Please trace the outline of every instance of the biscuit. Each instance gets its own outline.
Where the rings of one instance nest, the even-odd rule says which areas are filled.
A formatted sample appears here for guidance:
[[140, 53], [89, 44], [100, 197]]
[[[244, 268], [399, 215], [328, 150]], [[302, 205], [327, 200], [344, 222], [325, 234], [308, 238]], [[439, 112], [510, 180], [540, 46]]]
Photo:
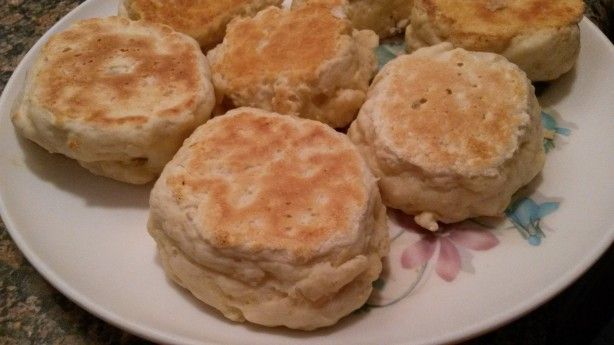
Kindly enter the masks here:
[[580, 39], [578, 22], [582, 19], [585, 4], [580, 0], [521, 0], [515, 1], [503, 0], [450, 1], [446, 0], [415, 0], [410, 23], [406, 31], [406, 44], [412, 50], [446, 41], [450, 42], [456, 47], [477, 51], [486, 51], [501, 54], [524, 70], [532, 81], [546, 81], [555, 79], [573, 68], [578, 56], [580, 47]]
[[224, 41], [214, 49], [208, 52], [207, 56], [211, 64], [214, 85], [219, 102], [227, 102], [235, 106], [249, 106], [321, 121], [337, 128], [347, 126], [355, 117], [366, 96], [368, 84], [376, 69], [376, 60], [374, 49], [378, 43], [378, 36], [369, 30], [353, 31], [348, 21], [338, 17], [334, 10], [326, 6], [312, 5], [290, 11], [272, 7], [265, 9], [252, 18], [239, 18], [230, 23]]
[[124, 0], [120, 2], [119, 15], [135, 20], [143, 19], [149, 21], [165, 24], [196, 39], [205, 51], [214, 47], [223, 40], [227, 24], [234, 18], [240, 16], [251, 16], [271, 5], [280, 6], [283, 0], [206, 0], [188, 1], [182, 0], [168, 1], [146, 0]]
[[342, 6], [347, 18], [351, 21], [354, 28], [361, 30], [367, 29], [375, 32], [381, 39], [393, 36], [404, 30], [408, 23], [410, 18], [413, 0], [309, 0], [294, 0], [292, 4], [294, 8], [307, 3], [326, 3], [338, 6]]
[[436, 46], [419, 49], [415, 53], [398, 57], [387, 64], [376, 76], [370, 89], [368, 98], [348, 133], [350, 138], [359, 148], [378, 179], [383, 201], [385, 205], [415, 216], [416, 222], [432, 231], [438, 228], [436, 221], [451, 223], [478, 216], [500, 216], [517, 190], [532, 180], [542, 169], [544, 162], [543, 138], [540, 117], [540, 108], [531, 83], [517, 66], [496, 54], [453, 49], [451, 44], [443, 43]]
[[168, 276], [177, 283], [233, 321], [247, 321], [266, 326], [282, 326], [306, 330], [331, 325], [365, 303], [382, 268], [381, 258], [387, 253], [389, 244], [385, 213], [375, 179], [355, 146], [342, 134], [319, 122], [281, 115], [254, 108], [239, 108], [211, 120], [196, 130], [166, 167], [151, 192], [148, 230], [158, 244], [159, 253]]
[[193, 129], [207, 120], [215, 103], [208, 64], [197, 43], [191, 38], [162, 25], [131, 21], [125, 18], [109, 17], [77, 22], [64, 31], [51, 37], [44, 47], [29, 73], [22, 99], [11, 119], [19, 133], [53, 153], [60, 153], [76, 160], [85, 168], [96, 174], [135, 184], [145, 183], [155, 178]]

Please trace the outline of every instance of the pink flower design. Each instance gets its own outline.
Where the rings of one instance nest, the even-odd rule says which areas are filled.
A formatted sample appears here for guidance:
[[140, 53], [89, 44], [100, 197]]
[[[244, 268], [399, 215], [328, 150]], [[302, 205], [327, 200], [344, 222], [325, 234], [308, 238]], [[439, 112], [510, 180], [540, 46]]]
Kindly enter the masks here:
[[451, 282], [456, 278], [461, 268], [461, 257], [459, 251], [458, 246], [477, 251], [483, 251], [491, 249], [499, 244], [499, 240], [487, 229], [473, 222], [467, 221], [459, 223], [449, 224], [444, 224], [438, 232], [431, 232], [422, 228], [413, 221], [413, 217], [406, 215], [399, 211], [394, 211], [394, 217], [399, 225], [408, 230], [417, 233], [422, 237], [416, 242], [415, 242], [404, 250], [401, 257], [401, 264], [403, 268], [412, 269], [420, 266], [430, 261], [439, 245], [439, 252], [435, 268], [437, 274], [446, 281]]

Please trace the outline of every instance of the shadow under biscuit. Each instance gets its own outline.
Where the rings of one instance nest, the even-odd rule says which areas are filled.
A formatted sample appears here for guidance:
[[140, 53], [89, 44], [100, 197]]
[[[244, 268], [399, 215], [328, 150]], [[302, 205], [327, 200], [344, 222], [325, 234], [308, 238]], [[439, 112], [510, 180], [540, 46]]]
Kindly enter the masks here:
[[549, 82], [539, 82], [534, 84], [539, 102], [542, 108], [555, 107], [561, 100], [566, 98], [571, 92], [571, 90], [577, 76], [577, 69], [576, 67], [559, 78]]
[[59, 154], [51, 154], [36, 144], [27, 139], [17, 135], [19, 145], [24, 153], [26, 167], [41, 179], [51, 183], [56, 187], [83, 199], [88, 206], [108, 208], [125, 208], [148, 209], [149, 193], [153, 183], [142, 185], [133, 185], [116, 181], [109, 178], [94, 175], [81, 166], [74, 160]]
[[543, 182], [543, 169], [537, 176], [526, 185], [519, 189], [512, 197], [512, 201], [510, 205], [515, 201], [524, 197], [530, 196], [536, 193]]

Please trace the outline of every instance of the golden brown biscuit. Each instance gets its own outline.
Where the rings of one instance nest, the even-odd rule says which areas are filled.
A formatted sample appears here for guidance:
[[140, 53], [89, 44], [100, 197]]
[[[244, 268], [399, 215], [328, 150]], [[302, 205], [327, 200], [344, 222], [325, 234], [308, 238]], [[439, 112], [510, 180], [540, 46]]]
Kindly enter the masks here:
[[79, 21], [66, 30], [51, 37], [44, 47], [29, 74], [21, 103], [11, 118], [19, 133], [50, 151], [64, 154], [94, 173], [130, 183], [145, 183], [155, 178], [193, 129], [207, 120], [215, 102], [206, 59], [193, 39], [162, 25], [131, 21], [125, 18], [111, 17]]
[[196, 39], [204, 50], [210, 49], [222, 41], [225, 33], [226, 25], [234, 18], [240, 16], [250, 16], [271, 5], [280, 6], [283, 0], [167, 0], [163, 1], [151, 0], [124, 0], [120, 3], [119, 14], [135, 20], [142, 19], [149, 21], [165, 24]]
[[441, 0], [415, 0], [410, 23], [406, 31], [406, 43], [410, 50], [447, 41], [458, 47], [470, 50], [494, 52], [504, 56], [521, 67], [532, 81], [543, 81], [555, 79], [570, 70], [576, 62], [579, 51], [580, 43], [578, 22], [582, 19], [585, 4], [580, 0], [485, 0], [463, 1]]
[[251, 106], [278, 112], [318, 120], [334, 127], [345, 127], [352, 121], [365, 98], [369, 81], [375, 71], [376, 63], [374, 51], [378, 38], [372, 31], [353, 31], [348, 21], [340, 18], [329, 7], [313, 5], [290, 11], [271, 7], [260, 12], [255, 17], [236, 19], [230, 24], [224, 42], [207, 54], [212, 68], [214, 84], [219, 101], [229, 100], [235, 106]]
[[522, 71], [499, 55], [455, 49], [448, 42], [435, 46], [421, 49], [412, 54], [400, 56], [387, 64], [377, 75], [370, 89], [368, 98], [348, 133], [352, 141], [358, 145], [374, 173], [378, 178], [384, 204], [416, 216], [416, 223], [435, 231], [438, 227], [436, 221], [448, 223], [479, 216], [499, 216], [509, 204], [512, 194], [535, 177], [542, 169], [544, 162], [540, 109], [531, 84]]
[[267, 326], [282, 326], [308, 330], [333, 324], [365, 303], [382, 268], [381, 259], [388, 251], [388, 237], [384, 207], [381, 203], [376, 181], [358, 151], [344, 135], [319, 122], [281, 115], [254, 108], [239, 108], [212, 120], [197, 129], [166, 167], [151, 193], [149, 231], [156, 241], [167, 273], [175, 281], [192, 292], [197, 298], [219, 310], [228, 318], [235, 321], [248, 321]]

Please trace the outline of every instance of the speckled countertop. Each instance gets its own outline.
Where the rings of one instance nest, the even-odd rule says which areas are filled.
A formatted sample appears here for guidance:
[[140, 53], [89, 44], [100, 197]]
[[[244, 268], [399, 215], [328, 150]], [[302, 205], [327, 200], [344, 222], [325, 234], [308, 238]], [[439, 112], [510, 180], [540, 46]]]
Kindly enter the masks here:
[[[124, 332], [96, 318], [67, 299], [44, 280], [27, 261], [12, 241], [6, 231], [4, 223], [0, 220], [0, 344], [149, 344], [148, 342]], [[471, 344], [590, 344], [599, 345], [614, 344], [614, 251], [611, 247], [597, 264], [579, 280], [553, 300], [524, 317], [502, 328], [466, 343]], [[45, 31], [82, 1], [72, 0], [47, 0], [39, 1], [17, 0], [0, 0], [0, 91], [4, 88], [13, 71], [23, 56]], [[609, 20], [614, 14], [614, 0], [587, 0], [587, 14], [612, 40], [614, 36], [614, 24]]]

